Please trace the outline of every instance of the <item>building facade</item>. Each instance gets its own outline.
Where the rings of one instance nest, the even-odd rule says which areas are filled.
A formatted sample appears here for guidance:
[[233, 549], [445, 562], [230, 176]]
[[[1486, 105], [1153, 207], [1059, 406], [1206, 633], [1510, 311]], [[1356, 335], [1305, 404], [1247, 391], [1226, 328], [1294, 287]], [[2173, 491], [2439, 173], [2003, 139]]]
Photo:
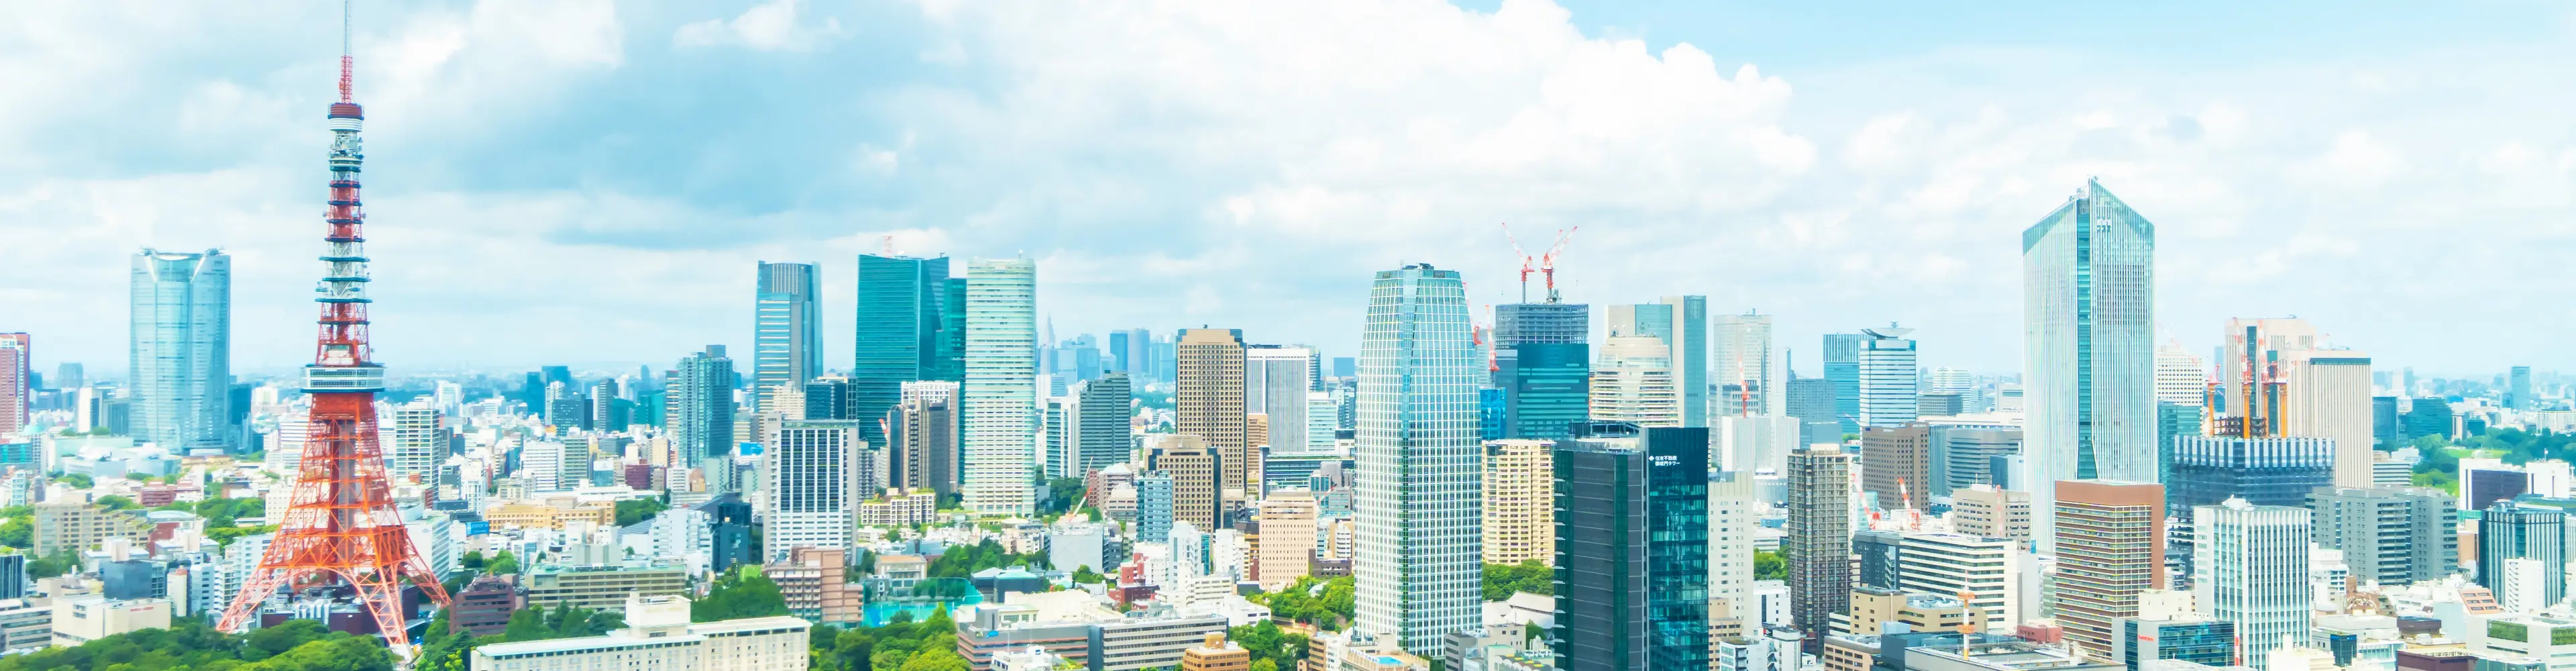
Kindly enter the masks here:
[[1457, 272], [1418, 264], [1378, 273], [1373, 282], [1358, 365], [1356, 521], [1359, 532], [1354, 560], [1358, 629], [1393, 636], [1401, 649], [1426, 653], [1438, 650], [1445, 634], [1481, 625], [1481, 456], [1475, 394], [1485, 375], [1477, 356], [1464, 284]]
[[1819, 650], [1833, 614], [1847, 611], [1854, 579], [1850, 557], [1852, 547], [1850, 470], [1852, 457], [1835, 446], [1819, 446], [1793, 452], [1788, 456], [1787, 487], [1787, 536], [1784, 547], [1788, 552], [1788, 575], [1793, 627], [1807, 635], [1805, 646], [1812, 652]]
[[1034, 514], [1032, 484], [1038, 472], [1035, 305], [1036, 263], [1025, 258], [971, 260], [966, 283], [964, 382], [961, 388], [962, 487], [966, 508], [979, 512], [1023, 515]]
[[146, 248], [133, 258], [131, 276], [129, 377], [131, 397], [129, 431], [138, 442], [152, 442], [178, 453], [189, 449], [226, 447], [230, 437], [230, 257], [217, 249], [198, 253], [162, 252]]
[[782, 388], [799, 387], [822, 374], [820, 315], [814, 264], [759, 262], [755, 300], [754, 358], [751, 396], [755, 413], [774, 410], [772, 401]]
[[[2024, 374], [2025, 432], [2033, 474], [2030, 486], [2037, 510], [2055, 510], [2057, 482], [2102, 479], [2138, 482], [2158, 482], [2155, 391], [2154, 226], [2098, 184], [2089, 180], [2074, 197], [2022, 233], [2025, 370]], [[2037, 519], [2042, 542], [2054, 542], [2050, 516]]]
[[2309, 633], [2315, 594], [2309, 579], [2310, 511], [2304, 508], [2254, 505], [2242, 499], [2231, 499], [2217, 505], [2197, 507], [2192, 525], [2195, 530], [2193, 591], [2200, 611], [2211, 618], [2233, 623], [2246, 659], [2257, 659], [2282, 646], [2285, 638], [2297, 640]]
[[2111, 635], [2114, 620], [2138, 615], [2140, 594], [2166, 585], [2164, 528], [2166, 501], [2160, 484], [2098, 480], [2054, 482], [2053, 533], [2057, 554], [2057, 574], [2050, 604], [2069, 644], [2089, 656], [2108, 660], [2116, 647]]
[[1246, 361], [1245, 345], [1238, 329], [1183, 329], [1176, 337], [1178, 376], [1173, 393], [1175, 431], [1183, 435], [1196, 436], [1225, 461], [1218, 477], [1220, 496], [1227, 490], [1258, 492], [1258, 484], [1247, 479], [1257, 477], [1257, 468], [1247, 466], [1252, 456], [1244, 382]]
[[2313, 513], [2312, 538], [2319, 548], [2342, 551], [2351, 572], [2351, 579], [2391, 586], [2445, 578], [2459, 565], [2458, 517], [2448, 496], [2437, 490], [2414, 488], [2360, 488], [2334, 487], [2313, 489], [2304, 503]]
[[1863, 340], [1858, 343], [1859, 425], [1866, 427], [1887, 427], [1904, 425], [1918, 420], [1920, 407], [1916, 341], [1908, 338], [1912, 330], [1891, 325], [1885, 328], [1863, 329]]
[[869, 483], [866, 446], [860, 436], [860, 422], [847, 420], [792, 420], [781, 423], [764, 453], [766, 482], [765, 543], [769, 560], [784, 559], [791, 549], [803, 547], [833, 549], [850, 548], [855, 539], [859, 502], [877, 489]]
[[1555, 534], [1552, 456], [1555, 441], [1508, 439], [1484, 443], [1483, 564], [1517, 565], [1527, 561], [1553, 562], [1553, 538]]

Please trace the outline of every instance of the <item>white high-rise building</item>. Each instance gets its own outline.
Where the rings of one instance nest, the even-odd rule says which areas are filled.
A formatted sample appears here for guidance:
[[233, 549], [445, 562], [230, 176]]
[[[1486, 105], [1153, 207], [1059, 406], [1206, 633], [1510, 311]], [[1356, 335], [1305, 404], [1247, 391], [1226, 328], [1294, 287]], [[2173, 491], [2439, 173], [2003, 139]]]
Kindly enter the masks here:
[[1717, 472], [1709, 480], [1709, 541], [1708, 561], [1710, 568], [1708, 588], [1712, 603], [1725, 602], [1734, 617], [1746, 620], [1750, 624], [1745, 631], [1758, 631], [1760, 622], [1758, 608], [1748, 601], [1754, 578], [1754, 535], [1762, 509], [1753, 474], [1748, 472]]
[[2015, 560], [2016, 540], [1957, 534], [1903, 534], [1899, 543], [1898, 589], [1948, 596], [1967, 595], [1966, 603], [1987, 629], [2008, 629], [2036, 615], [2022, 612], [2021, 580]]
[[1252, 446], [1269, 445], [1274, 451], [1289, 452], [1304, 449], [1308, 442], [1308, 396], [1313, 390], [1312, 365], [1314, 350], [1301, 346], [1252, 346], [1246, 348], [1243, 387], [1247, 413], [1267, 414], [1269, 432], [1267, 436], [1247, 436]]
[[791, 420], [780, 423], [764, 455], [767, 479], [764, 544], [772, 561], [787, 557], [792, 547], [849, 548], [855, 537], [857, 503], [873, 493], [863, 486], [865, 445], [859, 420]]
[[1357, 630], [1396, 636], [1403, 649], [1427, 656], [1441, 650], [1446, 634], [1481, 626], [1481, 447], [1476, 395], [1485, 372], [1476, 354], [1465, 288], [1458, 272], [1419, 264], [1375, 275], [1358, 362], [1356, 522], [1358, 533], [1355, 561]]
[[450, 435], [444, 425], [442, 412], [421, 400], [392, 410], [387, 428], [381, 434], [389, 444], [387, 459], [388, 474], [398, 483], [417, 481], [435, 483], [435, 466], [445, 463], [450, 453]]
[[[2023, 232], [2025, 451], [2034, 473], [2028, 488], [2037, 511], [2055, 511], [2057, 481], [2097, 479], [2157, 483], [2154, 327], [2154, 226], [2095, 182], [2089, 181], [2073, 198]], [[2035, 537], [2050, 545], [2055, 537], [2051, 514], [2043, 512], [2035, 522]]]
[[2155, 398], [2156, 402], [2195, 406], [2204, 406], [2207, 381], [2206, 363], [2199, 357], [2195, 356], [2177, 343], [2169, 342], [2157, 348], [2155, 363]]
[[1035, 512], [1031, 485], [1039, 465], [1036, 373], [1035, 264], [1026, 258], [972, 260], [967, 272], [966, 343], [961, 426], [964, 460], [961, 468], [965, 507], [978, 512], [1023, 515]]
[[1677, 387], [1669, 349], [1660, 338], [1649, 336], [1611, 336], [1599, 352], [1592, 372], [1590, 406], [1593, 420], [1634, 422], [1642, 427], [1683, 427], [1682, 398]]
[[1774, 383], [1773, 316], [1747, 313], [1719, 315], [1712, 319], [1712, 331], [1715, 337], [1711, 383], [1724, 395], [1713, 403], [1728, 415], [1775, 415], [1784, 413], [1784, 391]]
[[1800, 427], [1798, 418], [1778, 416], [1724, 416], [1717, 419], [1710, 461], [1712, 470], [1743, 472], [1748, 476], [1757, 472], [1776, 474], [1785, 473], [1787, 454], [1807, 446], [1800, 444]]
[[1893, 427], [1916, 421], [1920, 407], [1916, 341], [1905, 337], [1914, 329], [1900, 328], [1892, 324], [1885, 328], [1863, 329], [1864, 338], [1859, 344], [1859, 422], [1864, 427]]
[[2242, 499], [2230, 499], [2219, 505], [2194, 507], [2194, 589], [2198, 612], [2214, 619], [2233, 622], [2245, 656], [2254, 658], [2281, 646], [2286, 637], [2306, 639], [2313, 614], [2310, 575], [2311, 512], [2307, 508], [2253, 505]]

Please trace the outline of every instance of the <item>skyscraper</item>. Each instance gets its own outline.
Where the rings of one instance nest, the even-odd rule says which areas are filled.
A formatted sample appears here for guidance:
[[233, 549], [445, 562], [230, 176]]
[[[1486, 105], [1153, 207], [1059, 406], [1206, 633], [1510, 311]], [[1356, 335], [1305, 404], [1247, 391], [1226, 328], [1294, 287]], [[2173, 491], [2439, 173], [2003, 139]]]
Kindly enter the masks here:
[[1200, 437], [1223, 458], [1218, 491], [1238, 490], [1245, 496], [1258, 492], [1257, 478], [1258, 468], [1251, 467], [1252, 440], [1247, 434], [1247, 404], [1245, 388], [1246, 351], [1238, 329], [1183, 329], [1177, 336], [1177, 376], [1173, 395], [1175, 431]]
[[162, 252], [146, 248], [133, 258], [131, 277], [131, 328], [130, 371], [132, 410], [130, 431], [136, 440], [155, 442], [176, 452], [199, 448], [223, 448], [232, 434], [227, 425], [229, 414], [230, 257], [217, 249], [198, 253]]
[[1709, 508], [1705, 427], [1641, 429], [1626, 423], [1594, 423], [1575, 436], [1558, 442], [1554, 457], [1555, 507], [1568, 513], [1555, 523], [1555, 555], [1566, 584], [1557, 594], [1559, 616], [1553, 638], [1564, 669], [1703, 671], [1709, 667], [1708, 554]]
[[[926, 380], [962, 381], [963, 332], [962, 317], [965, 309], [958, 288], [964, 282], [950, 277], [950, 259], [861, 254], [858, 258], [857, 298], [854, 359], [850, 373], [848, 417], [864, 419], [882, 417], [898, 400], [903, 382]], [[880, 427], [863, 427], [862, 437], [874, 444], [885, 440]]]
[[2233, 622], [2246, 659], [2261, 659], [2288, 639], [2305, 638], [2310, 628], [2314, 594], [2309, 581], [2310, 511], [2304, 508], [2254, 505], [2242, 499], [2230, 499], [2220, 504], [2198, 507], [2194, 514], [2194, 590], [2199, 609], [2211, 618]]
[[1713, 377], [1716, 385], [1726, 397], [1719, 399], [1718, 405], [1729, 410], [1726, 414], [1747, 415], [1781, 414], [1785, 412], [1781, 389], [1774, 385], [1772, 343], [1773, 317], [1749, 311], [1742, 314], [1717, 315], [1711, 328], [1716, 335]]
[[1878, 508], [1885, 510], [1920, 509], [1928, 507], [1932, 496], [1933, 444], [1931, 427], [1920, 422], [1893, 427], [1873, 426], [1864, 429], [1861, 440], [1862, 491], [1876, 495]]
[[1132, 393], [1129, 374], [1114, 371], [1098, 379], [1081, 382], [1073, 387], [1066, 425], [1070, 433], [1064, 443], [1074, 451], [1064, 457], [1071, 466], [1070, 477], [1079, 477], [1110, 465], [1127, 461], [1132, 431], [1130, 427]]
[[[2023, 232], [2025, 393], [2027, 450], [2034, 473], [2031, 485], [2036, 510], [2054, 511], [2058, 481], [2101, 479], [2153, 482], [2157, 479], [2154, 325], [2154, 230], [2152, 224], [2090, 179], [2077, 196]], [[2042, 514], [2036, 535], [2048, 543], [2058, 537], [2049, 531], [2050, 515]]]
[[977, 512], [1026, 515], [1034, 512], [1032, 486], [1038, 471], [1035, 370], [1036, 325], [1035, 314], [1035, 263], [1025, 258], [971, 260], [966, 280], [965, 341], [965, 380], [961, 390], [964, 506]]
[[1482, 510], [1483, 564], [1515, 565], [1531, 560], [1553, 562], [1555, 528], [1551, 457], [1555, 441], [1523, 439], [1503, 439], [1484, 443], [1483, 482], [1485, 497]]
[[786, 557], [792, 547], [848, 548], [855, 539], [857, 503], [873, 494], [862, 487], [864, 445], [858, 429], [863, 422], [848, 420], [789, 420], [781, 423], [764, 453], [766, 482], [764, 546], [771, 561]]
[[1708, 319], [1704, 296], [1667, 296], [1659, 303], [1609, 306], [1608, 336], [1614, 340], [1620, 337], [1654, 337], [1664, 345], [1675, 390], [1679, 426], [1707, 426], [1708, 399], [1707, 332]]
[[423, 404], [417, 403], [392, 409], [389, 419], [390, 449], [386, 459], [389, 479], [396, 483], [435, 483], [436, 467], [446, 462], [452, 442], [450, 433], [442, 420], [441, 411]]
[[2175, 439], [2170, 470], [2171, 481], [2166, 484], [2171, 512], [2190, 515], [2195, 507], [2218, 505], [2236, 497], [2264, 506], [2301, 506], [2314, 489], [2335, 486], [2334, 470], [2336, 451], [2333, 441], [2317, 438], [2282, 437], [2182, 436]]
[[[734, 374], [732, 362], [723, 345], [708, 345], [703, 351], [679, 360], [673, 372], [668, 397], [672, 406], [668, 418], [675, 450], [693, 463], [703, 460], [728, 459], [733, 447], [735, 408], [733, 397]], [[729, 463], [718, 470], [731, 471]]]
[[2516, 410], [2530, 410], [2533, 406], [2534, 397], [2530, 366], [2512, 366], [2509, 371], [2505, 400], [2508, 408]]
[[1495, 306], [1496, 317], [1493, 383], [1503, 394], [1503, 437], [1551, 440], [1569, 435], [1570, 427], [1588, 418], [1591, 364], [1588, 341], [1588, 304], [1522, 303]]
[[0, 333], [0, 435], [14, 434], [27, 423], [30, 410], [30, 371], [32, 363], [32, 341], [28, 333]]
[[2087, 655], [2108, 659], [2113, 653], [2113, 621], [2139, 615], [2138, 597], [2143, 591], [2165, 587], [2165, 496], [2160, 484], [2110, 481], [2065, 481], [2054, 483], [2053, 510], [2034, 516], [2056, 519], [2053, 529], [2058, 561], [2051, 603], [2068, 642]]
[[1859, 423], [1865, 427], [1899, 426], [1917, 420], [1920, 404], [1916, 341], [1905, 338], [1913, 330], [1892, 325], [1886, 328], [1863, 329], [1864, 339], [1859, 344]]
[[[759, 262], [755, 305], [754, 372], [752, 383], [752, 411], [757, 412], [772, 410], [770, 401], [783, 385], [800, 385], [822, 374], [819, 306], [814, 264]], [[593, 402], [605, 404], [605, 397], [597, 397]]]
[[1805, 646], [1808, 651], [1819, 651], [1832, 614], [1848, 611], [1853, 576], [1851, 563], [1850, 456], [1835, 446], [1795, 450], [1789, 454], [1786, 478], [1788, 512], [1786, 545], [1792, 626], [1807, 635]]
[[1842, 425], [1840, 433], [1847, 434], [1857, 433], [1860, 426], [1860, 349], [1868, 337], [1861, 334], [1825, 334], [1822, 338], [1822, 364], [1825, 380], [1831, 385], [1834, 415]]
[[1226, 509], [1222, 493], [1223, 453], [1200, 437], [1190, 434], [1153, 434], [1148, 436], [1145, 448], [1145, 467], [1147, 471], [1169, 477], [1172, 482], [1172, 519], [1203, 529], [1221, 529]]
[[[1312, 369], [1314, 349], [1302, 346], [1263, 345], [1246, 348], [1243, 384], [1246, 412], [1266, 414], [1268, 419], [1267, 434], [1246, 436], [1250, 447], [1269, 446], [1276, 451], [1289, 452], [1301, 450], [1307, 445], [1306, 398], [1313, 388]], [[1247, 463], [1250, 473], [1248, 479], [1258, 480], [1258, 467]], [[1258, 450], [1248, 450], [1247, 456], [1259, 456]], [[1246, 491], [1258, 493], [1257, 485]]]
[[1367, 311], [1358, 374], [1356, 521], [1359, 535], [1354, 559], [1358, 630], [1395, 636], [1403, 649], [1427, 656], [1438, 650], [1448, 633], [1481, 626], [1480, 448], [1474, 399], [1483, 373], [1475, 352], [1465, 288], [1458, 272], [1417, 264], [1376, 274]]
[[957, 403], [959, 383], [946, 381], [916, 381], [902, 384], [898, 402], [883, 419], [883, 429], [889, 437], [887, 447], [889, 461], [888, 480], [898, 487], [932, 490], [943, 498], [956, 492], [959, 481], [959, 415]]
[[1650, 336], [1612, 335], [1600, 352], [1591, 378], [1590, 415], [1595, 420], [1628, 422], [1647, 427], [1683, 426], [1685, 415], [1670, 349], [1661, 339]]
[[1791, 372], [1786, 382], [1785, 399], [1785, 414], [1796, 419], [1801, 427], [1798, 445], [1803, 446], [1818, 443], [1839, 442], [1844, 431], [1835, 409], [1835, 391], [1832, 381], [1824, 378], [1800, 378]]

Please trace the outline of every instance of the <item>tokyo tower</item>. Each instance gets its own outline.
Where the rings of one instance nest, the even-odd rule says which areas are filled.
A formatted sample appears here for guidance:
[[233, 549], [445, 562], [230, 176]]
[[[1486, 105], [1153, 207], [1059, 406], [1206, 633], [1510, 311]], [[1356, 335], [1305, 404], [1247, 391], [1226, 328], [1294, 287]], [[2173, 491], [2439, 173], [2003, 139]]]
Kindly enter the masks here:
[[315, 362], [305, 367], [303, 389], [311, 398], [308, 435], [294, 479], [291, 504], [274, 539], [217, 626], [224, 631], [239, 631], [281, 587], [315, 588], [348, 596], [373, 617], [389, 646], [410, 657], [402, 593], [404, 579], [442, 606], [450, 599], [407, 532], [392, 501], [374, 410], [375, 394], [383, 388], [383, 368], [369, 357], [366, 285], [370, 277], [364, 254], [360, 186], [362, 107], [352, 101], [352, 59], [344, 4], [344, 41], [338, 102], [329, 106], [327, 125], [333, 134], [325, 256], [326, 271], [317, 289], [320, 315]]

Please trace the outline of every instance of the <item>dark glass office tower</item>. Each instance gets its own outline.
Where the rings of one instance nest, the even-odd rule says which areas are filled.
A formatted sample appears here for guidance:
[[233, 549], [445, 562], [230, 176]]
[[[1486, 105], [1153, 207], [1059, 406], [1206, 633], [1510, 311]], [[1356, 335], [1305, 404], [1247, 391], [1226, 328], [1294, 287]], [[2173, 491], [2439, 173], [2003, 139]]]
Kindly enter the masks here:
[[2525, 559], [2538, 561], [2543, 588], [2542, 603], [2556, 604], [2564, 597], [2566, 552], [2563, 541], [2566, 514], [2557, 510], [2521, 507], [2511, 502], [2498, 502], [2481, 510], [2477, 540], [2477, 584], [2493, 590], [2503, 590], [2505, 577], [2504, 562], [2509, 559]]
[[[928, 380], [962, 381], [963, 310], [962, 279], [950, 278], [949, 259], [860, 254], [859, 258], [854, 357], [848, 386], [849, 402], [844, 418], [881, 418], [900, 400], [902, 382]], [[885, 444], [883, 428], [870, 421], [863, 427], [863, 439], [872, 444]]]
[[1627, 423], [1592, 423], [1559, 442], [1554, 458], [1558, 515], [1556, 546], [1558, 622], [1552, 635], [1559, 668], [1569, 671], [1647, 669], [1666, 671], [1703, 671], [1709, 667], [1706, 428], [1661, 428], [1641, 430]]
[[1540, 303], [1496, 305], [1494, 386], [1504, 392], [1503, 438], [1558, 439], [1570, 436], [1572, 426], [1589, 418], [1590, 354], [1588, 344], [1588, 304]]
[[1831, 384], [1833, 399], [1833, 410], [1844, 434], [1858, 433], [1859, 422], [1860, 374], [1859, 352], [1867, 336], [1859, 334], [1838, 334], [1824, 334], [1822, 341], [1824, 378]]

